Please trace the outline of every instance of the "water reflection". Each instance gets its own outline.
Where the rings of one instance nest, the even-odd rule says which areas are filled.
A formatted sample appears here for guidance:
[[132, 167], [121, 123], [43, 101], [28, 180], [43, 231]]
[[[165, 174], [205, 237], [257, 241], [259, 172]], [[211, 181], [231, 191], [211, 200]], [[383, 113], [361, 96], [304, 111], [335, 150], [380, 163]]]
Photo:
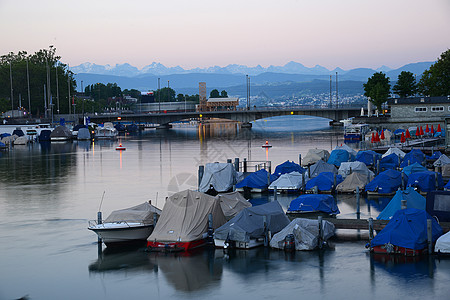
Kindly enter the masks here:
[[88, 269], [90, 273], [101, 273], [126, 271], [127, 273], [131, 272], [144, 271], [148, 271], [153, 272], [156, 266], [150, 262], [149, 263], [148, 254], [141, 248], [117, 249], [111, 248], [107, 248], [101, 252], [97, 260], [91, 264], [90, 264]]
[[393, 276], [398, 277], [404, 280], [415, 279], [422, 277], [428, 277], [433, 278], [436, 267], [436, 265], [434, 257], [425, 255], [417, 256], [415, 257], [399, 255], [390, 255], [369, 253], [370, 265], [375, 273], [379, 270], [386, 272]]

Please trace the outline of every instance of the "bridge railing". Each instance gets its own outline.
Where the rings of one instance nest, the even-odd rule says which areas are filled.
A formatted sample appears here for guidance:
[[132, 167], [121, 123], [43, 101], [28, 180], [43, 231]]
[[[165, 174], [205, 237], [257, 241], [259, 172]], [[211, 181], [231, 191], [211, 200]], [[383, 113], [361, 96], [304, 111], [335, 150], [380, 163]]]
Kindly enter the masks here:
[[243, 161], [239, 162], [239, 171], [242, 172], [255, 172], [264, 169], [271, 173], [271, 161], [247, 161], [245, 158]]

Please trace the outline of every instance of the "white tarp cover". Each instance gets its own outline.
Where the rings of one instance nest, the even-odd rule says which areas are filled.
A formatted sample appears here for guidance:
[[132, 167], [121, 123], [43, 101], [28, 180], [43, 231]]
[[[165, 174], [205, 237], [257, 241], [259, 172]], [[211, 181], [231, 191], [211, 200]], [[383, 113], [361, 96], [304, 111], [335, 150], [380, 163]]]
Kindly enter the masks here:
[[5, 144], [6, 145], [12, 144], [14, 141], [14, 140], [18, 138], [18, 136], [14, 134], [15, 135], [7, 136], [1, 139], [1, 142]]
[[161, 210], [147, 202], [128, 208], [114, 211], [106, 218], [104, 222], [107, 223], [121, 222], [123, 221], [149, 224], [153, 224], [153, 217], [154, 213], [161, 215]]
[[369, 180], [369, 181], [373, 179], [374, 175], [374, 173], [368, 169], [365, 163], [358, 161], [354, 161], [356, 162], [342, 162], [341, 165], [338, 170], [338, 174], [342, 176], [344, 179], [348, 176], [350, 175], [350, 169], [352, 173], [359, 173], [365, 175]]
[[16, 145], [26, 145], [28, 142], [29, 141], [27, 136], [20, 136], [22, 137], [18, 137], [14, 140], [13, 144]]
[[450, 232], [447, 232], [447, 233], [438, 238], [435, 245], [435, 252], [439, 252], [443, 253], [450, 254]]
[[302, 160], [302, 165], [305, 166], [313, 164], [320, 160], [322, 160], [327, 161], [330, 156], [330, 154], [327, 150], [321, 149], [316, 149], [309, 149], [306, 155], [305, 156]]
[[199, 192], [189, 190], [185, 190], [174, 194], [167, 199], [160, 217], [152, 233], [148, 239], [149, 241], [168, 242], [188, 242], [202, 239], [207, 231], [209, 214], [212, 214], [213, 220], [213, 230], [226, 223], [226, 219], [221, 208], [219, 198], [215, 197]]
[[238, 181], [239, 174], [235, 169], [233, 163], [207, 163], [205, 166], [205, 170], [199, 188], [199, 192], [207, 192], [211, 186], [218, 192], [226, 192], [232, 189], [233, 185], [235, 185]]
[[359, 173], [354, 173], [350, 174], [344, 181], [337, 185], [336, 189], [339, 193], [340, 192], [346, 193], [355, 192], [357, 187], [359, 187], [360, 191], [362, 191], [369, 181], [366, 175]]
[[400, 157], [402, 160], [406, 154], [406, 153], [399, 149], [400, 148], [393, 147], [391, 148], [390, 148], [382, 155], [382, 159], [383, 158], [393, 153]]
[[356, 156], [357, 152], [346, 144], [343, 144], [343, 145], [335, 147], [333, 150], [341, 149], [346, 151], [350, 153], [351, 155]]
[[[295, 250], [313, 250], [318, 246], [319, 234], [318, 220], [300, 218], [296, 218], [288, 225], [282, 230], [278, 233], [273, 236], [270, 242], [271, 248], [284, 249], [285, 243], [285, 239], [288, 234], [294, 234], [295, 246]], [[322, 224], [324, 241], [328, 240], [328, 239], [334, 235], [335, 229], [334, 224], [323, 219]]]
[[432, 164], [436, 167], [442, 166], [445, 165], [450, 164], [450, 158], [444, 154], [443, 154]]
[[218, 194], [219, 195], [215, 196], [219, 198], [221, 207], [224, 214], [227, 219], [231, 219], [232, 218], [242, 210], [247, 207], [251, 207], [253, 205], [245, 199], [242, 195], [242, 194], [236, 191], [233, 192]]
[[300, 188], [302, 184], [302, 176], [303, 175], [298, 172], [294, 171], [294, 172], [283, 174], [277, 179], [270, 184], [269, 189], [274, 189], [275, 185], [279, 190], [285, 190], [287, 189], [296, 190]]

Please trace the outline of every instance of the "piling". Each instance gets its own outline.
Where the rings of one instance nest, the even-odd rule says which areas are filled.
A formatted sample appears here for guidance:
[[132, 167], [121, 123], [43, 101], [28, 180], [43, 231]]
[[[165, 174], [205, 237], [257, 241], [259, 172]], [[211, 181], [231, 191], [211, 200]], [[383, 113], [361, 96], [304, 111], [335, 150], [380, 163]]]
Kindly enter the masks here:
[[277, 201], [277, 186], [274, 186], [274, 201]]
[[404, 190], [405, 190], [405, 180], [404, 175], [405, 175], [402, 171], [401, 173], [401, 189]]
[[371, 216], [368, 220], [369, 224], [369, 241], [371, 241], [372, 240], [374, 236], [373, 231], [373, 219]]
[[157, 227], [156, 226], [158, 219], [158, 214], [157, 213], [153, 213], [153, 227]]
[[213, 217], [211, 213], [208, 216], [208, 228], [207, 235], [208, 243], [214, 243], [213, 235], [214, 231], [213, 226]]
[[337, 175], [338, 174], [334, 173], [333, 178], [333, 186], [332, 190], [335, 190], [337, 185]]
[[206, 168], [202, 165], [200, 165], [198, 171], [198, 186], [199, 188], [204, 174], [204, 168]]
[[376, 165], [376, 174], [378, 175], [380, 172], [380, 160], [377, 160]]
[[300, 167], [302, 163], [302, 157], [300, 153], [299, 155], [299, 163]]
[[427, 232], [428, 250], [428, 254], [432, 254], [433, 253], [432, 244], [432, 221], [431, 219], [427, 219]]
[[[102, 213], [100, 210], [97, 214], [97, 224], [101, 224], [103, 223], [102, 220]], [[102, 243], [102, 241], [100, 237], [98, 237], [98, 243]]]
[[360, 213], [360, 190], [358, 185], [356, 188], [356, 193], [357, 209], [356, 213], [359, 217]]
[[239, 158], [235, 158], [235, 164], [234, 162], [235, 166], [235, 169], [238, 173], [239, 171]]
[[227, 163], [231, 164], [232, 162], [232, 160], [231, 159], [227, 159]]
[[263, 216], [263, 220], [264, 236], [264, 245], [265, 247], [269, 246], [269, 240], [267, 226], [267, 221], [266, 216]]
[[437, 190], [439, 186], [438, 181], [438, 173], [435, 172], [434, 174], [435, 176], [435, 190]]
[[304, 191], [305, 187], [305, 173], [306, 172], [302, 173], [302, 188]]
[[308, 171], [307, 169], [308, 173], [308, 178], [311, 179], [311, 174], [310, 167], [308, 164]]
[[323, 240], [323, 225], [322, 220], [323, 220], [322, 216], [318, 216], [318, 229], [319, 231], [318, 246], [320, 250], [322, 248]]
[[244, 173], [247, 172], [247, 160], [248, 159], [244, 158], [243, 163], [243, 171]]

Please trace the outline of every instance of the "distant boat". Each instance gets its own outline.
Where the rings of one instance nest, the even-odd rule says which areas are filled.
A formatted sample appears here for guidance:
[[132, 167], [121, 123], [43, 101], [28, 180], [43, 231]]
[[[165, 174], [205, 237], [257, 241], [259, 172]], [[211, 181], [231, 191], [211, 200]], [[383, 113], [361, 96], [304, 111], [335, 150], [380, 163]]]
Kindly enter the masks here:
[[66, 141], [71, 139], [72, 138], [72, 134], [70, 130], [67, 127], [63, 126], [60, 125], [53, 130], [50, 135], [50, 140], [53, 141]]
[[114, 139], [116, 138], [118, 134], [118, 130], [115, 128], [111, 122], [105, 122], [103, 127], [101, 127], [99, 126], [96, 130], [95, 137], [98, 139]]

